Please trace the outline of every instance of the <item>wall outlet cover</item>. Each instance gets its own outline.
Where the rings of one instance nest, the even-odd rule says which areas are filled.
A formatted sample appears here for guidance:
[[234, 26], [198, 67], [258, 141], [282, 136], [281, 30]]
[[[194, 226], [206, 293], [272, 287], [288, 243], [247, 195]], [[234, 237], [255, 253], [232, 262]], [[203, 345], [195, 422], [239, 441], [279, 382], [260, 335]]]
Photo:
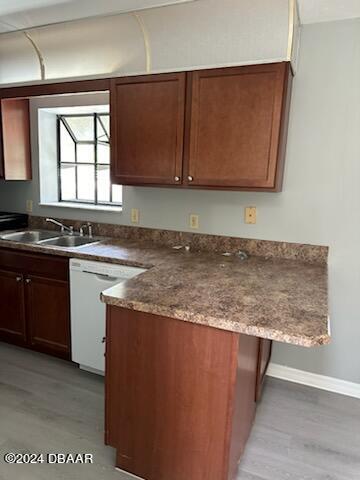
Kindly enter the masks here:
[[134, 224], [138, 224], [139, 222], [139, 209], [135, 208], [132, 208], [131, 211], [131, 222]]
[[194, 214], [190, 214], [189, 222], [190, 228], [194, 229], [198, 229], [199, 227], [199, 215]]
[[248, 224], [256, 224], [257, 216], [257, 211], [256, 207], [246, 207], [245, 210], [245, 223]]

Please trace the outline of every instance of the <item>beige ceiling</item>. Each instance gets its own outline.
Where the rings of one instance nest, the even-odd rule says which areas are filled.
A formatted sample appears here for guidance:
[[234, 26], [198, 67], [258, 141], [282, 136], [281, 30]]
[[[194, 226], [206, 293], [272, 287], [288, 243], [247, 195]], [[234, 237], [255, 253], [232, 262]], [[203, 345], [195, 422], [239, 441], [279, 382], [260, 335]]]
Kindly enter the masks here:
[[195, 0], [18, 0], [14, 1], [6, 0], [0, 0], [0, 33], [18, 30], [27, 29], [38, 26], [69, 21], [79, 19], [120, 13], [145, 9], [161, 6], [182, 3]]

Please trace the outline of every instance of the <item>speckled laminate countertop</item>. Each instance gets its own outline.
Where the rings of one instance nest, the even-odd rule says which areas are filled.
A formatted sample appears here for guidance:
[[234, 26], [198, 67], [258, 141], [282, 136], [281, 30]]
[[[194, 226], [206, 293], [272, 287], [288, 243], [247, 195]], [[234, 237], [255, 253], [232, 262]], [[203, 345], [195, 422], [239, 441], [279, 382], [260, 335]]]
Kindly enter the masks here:
[[102, 301], [108, 304], [160, 315], [194, 323], [308, 347], [329, 343], [327, 292], [327, 265], [306, 263], [300, 261], [277, 258], [251, 257], [243, 262], [236, 256], [225, 257], [218, 253], [191, 252], [177, 251], [169, 247], [161, 247], [148, 241], [110, 239], [78, 248], [68, 248], [13, 242], [0, 240], [0, 248], [6, 248], [92, 260], [104, 261], [147, 268], [146, 272], [103, 292]]

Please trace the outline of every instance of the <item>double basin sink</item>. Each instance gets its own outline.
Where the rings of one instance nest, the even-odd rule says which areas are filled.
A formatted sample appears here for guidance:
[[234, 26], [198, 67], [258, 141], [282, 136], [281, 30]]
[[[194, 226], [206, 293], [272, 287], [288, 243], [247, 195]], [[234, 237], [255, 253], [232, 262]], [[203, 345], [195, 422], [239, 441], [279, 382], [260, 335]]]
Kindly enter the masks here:
[[84, 246], [99, 241], [99, 239], [87, 236], [82, 236], [75, 234], [70, 235], [68, 234], [60, 234], [57, 232], [42, 230], [28, 230], [5, 234], [0, 236], [1, 240], [11, 241], [32, 244], [37, 244], [47, 246], [53, 246], [73, 248]]

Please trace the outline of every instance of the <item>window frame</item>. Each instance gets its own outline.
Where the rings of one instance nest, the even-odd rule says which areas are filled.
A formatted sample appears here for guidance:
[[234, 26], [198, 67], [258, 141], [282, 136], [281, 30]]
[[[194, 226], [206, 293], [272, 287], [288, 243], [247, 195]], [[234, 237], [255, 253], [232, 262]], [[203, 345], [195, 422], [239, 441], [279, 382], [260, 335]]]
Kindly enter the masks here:
[[[110, 191], [109, 193], [110, 201], [98, 201], [98, 167], [105, 166], [110, 168], [110, 163], [104, 163], [98, 162], [98, 144], [108, 145], [110, 150], [110, 136], [107, 132], [101, 117], [106, 116], [111, 117], [109, 112], [92, 112], [90, 113], [82, 113], [60, 114], [56, 114], [57, 144], [57, 166], [58, 188], [58, 199], [59, 203], [69, 203], [98, 206], [107, 206], [122, 207], [122, 202], [113, 202], [113, 185], [110, 177]], [[78, 199], [78, 165], [90, 166], [94, 167], [94, 201]], [[71, 128], [66, 119], [73, 117], [93, 117], [94, 123], [94, 140], [78, 140]], [[62, 194], [61, 167], [64, 165], [71, 165], [75, 166], [75, 198], [70, 200], [66, 200], [62, 198]], [[74, 143], [74, 157], [75, 161], [71, 162], [67, 162], [61, 161], [61, 125], [63, 125]], [[78, 162], [77, 157], [77, 145], [93, 145], [94, 151], [94, 162]], [[98, 120], [101, 125], [104, 132], [109, 142], [99, 141], [98, 136]]]

